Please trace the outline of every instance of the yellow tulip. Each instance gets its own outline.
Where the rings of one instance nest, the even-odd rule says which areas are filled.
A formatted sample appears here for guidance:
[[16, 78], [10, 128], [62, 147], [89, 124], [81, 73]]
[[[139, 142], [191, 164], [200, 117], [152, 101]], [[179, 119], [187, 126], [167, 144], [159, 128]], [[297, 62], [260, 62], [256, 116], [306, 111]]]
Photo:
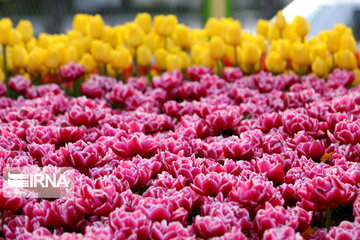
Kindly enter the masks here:
[[340, 46], [340, 35], [335, 31], [329, 31], [327, 35], [327, 42], [326, 40], [328, 50], [333, 54], [339, 50]]
[[171, 14], [167, 16], [166, 16], [165, 20], [165, 24], [164, 35], [169, 36], [172, 34], [175, 28], [178, 23], [178, 21], [176, 15]]
[[165, 16], [163, 15], [156, 15], [154, 18], [154, 28], [157, 34], [161, 35], [165, 35], [164, 31], [166, 23], [165, 22]]
[[42, 48], [38, 48], [38, 47], [34, 49], [29, 53], [28, 70], [31, 72], [39, 71], [41, 68], [43, 64], [44, 58], [46, 53]]
[[30, 21], [26, 20], [20, 20], [17, 26], [17, 30], [21, 33], [22, 39], [25, 42], [29, 41], [33, 36], [33, 30], [32, 23]]
[[29, 52], [30, 52], [37, 47], [37, 40], [34, 38], [30, 39], [26, 44], [26, 48], [28, 51]]
[[44, 48], [44, 49], [48, 47], [50, 43], [50, 35], [46, 33], [40, 33], [38, 39], [38, 45], [43, 48]]
[[200, 64], [204, 66], [212, 68], [215, 64], [215, 62], [211, 56], [210, 54], [210, 50], [209, 49], [205, 49], [207, 50], [204, 50], [201, 54]]
[[352, 70], [357, 67], [356, 66], [357, 63], [356, 58], [354, 53], [348, 49], [344, 49], [346, 50], [341, 50], [336, 53], [335, 53], [334, 57], [335, 61], [335, 65], [340, 68], [350, 70]]
[[292, 25], [288, 25], [283, 29], [282, 33], [282, 37], [287, 39], [291, 41], [292, 42], [296, 42], [301, 41], [301, 37], [297, 35], [297, 34], [294, 29]]
[[116, 47], [117, 43], [116, 33], [115, 29], [109, 26], [105, 26], [104, 33], [101, 39], [101, 41], [102, 41], [111, 45], [112, 48]]
[[345, 49], [349, 49], [351, 51], [355, 52], [356, 48], [356, 42], [354, 36], [349, 34], [345, 34], [341, 37], [340, 48], [340, 49], [344, 50]]
[[18, 30], [14, 29], [11, 29], [9, 39], [9, 43], [7, 44], [12, 45], [13, 45], [13, 46], [21, 43], [21, 34]]
[[310, 29], [310, 25], [309, 24], [305, 18], [300, 16], [296, 16], [293, 21], [292, 24], [294, 30], [296, 34], [302, 38], [302, 39], [308, 34]]
[[150, 32], [151, 28], [151, 15], [147, 13], [138, 13], [135, 18], [135, 22], [138, 26], [142, 28], [142, 29], [147, 35]]
[[59, 53], [58, 49], [53, 47], [49, 49], [47, 49], [46, 53], [46, 57], [44, 58], [44, 62], [45, 66], [49, 69], [53, 69], [57, 68], [60, 64], [61, 58], [61, 53]]
[[315, 75], [322, 78], [326, 77], [329, 71], [329, 68], [327, 64], [322, 58], [318, 57], [317, 56], [315, 60], [312, 64], [312, 70]]
[[180, 24], [176, 26], [174, 32], [173, 37], [177, 44], [183, 48], [190, 48], [191, 41], [190, 36], [190, 31], [188, 27], [182, 24]]
[[215, 36], [213, 37], [212, 37], [209, 44], [210, 56], [215, 60], [219, 60], [223, 58], [225, 54], [225, 45], [223, 41], [220, 37]]
[[135, 24], [130, 24], [128, 30], [129, 30], [128, 39], [128, 44], [132, 47], [136, 47], [143, 43], [144, 39], [145, 36], [143, 31], [139, 26]]
[[112, 67], [117, 70], [124, 70], [129, 69], [132, 63], [132, 57], [129, 51], [130, 50], [128, 50], [124, 48], [125, 49], [123, 49], [116, 51], [113, 52], [113, 57], [111, 63]]
[[79, 57], [78, 51], [77, 48], [76, 48], [72, 45], [71, 45], [66, 48], [65, 63], [67, 63], [71, 61], [77, 61]]
[[233, 46], [238, 45], [240, 44], [241, 36], [241, 29], [238, 25], [234, 24], [229, 24], [225, 29], [225, 42], [228, 44]]
[[24, 68], [27, 66], [28, 60], [28, 54], [26, 50], [23, 46], [17, 45], [13, 47], [12, 52], [12, 61], [15, 68]]
[[278, 52], [283, 59], [288, 60], [290, 57], [290, 53], [291, 45], [289, 40], [287, 39], [279, 39], [272, 42], [271, 43], [270, 47], [269, 52], [275, 51]]
[[[239, 46], [233, 47], [228, 45], [226, 49], [226, 55], [228, 59], [232, 65], [239, 65], [239, 62], [241, 54], [241, 48]], [[235, 53], [236, 50], [236, 55]]]
[[211, 36], [218, 36], [219, 32], [220, 25], [220, 21], [218, 19], [214, 18], [209, 18], [206, 23], [205, 25], [205, 29], [208, 35]]
[[143, 66], [148, 66], [150, 64], [151, 58], [151, 52], [149, 48], [145, 45], [140, 45], [137, 49], [136, 54], [137, 58], [136, 58], [138, 65]]
[[108, 63], [111, 59], [111, 46], [98, 40], [94, 40], [91, 44], [91, 53], [94, 58], [97, 62], [104, 63]]
[[272, 52], [268, 54], [265, 61], [266, 67], [270, 72], [277, 73], [283, 73], [286, 68], [286, 63], [284, 59], [282, 59], [280, 55], [276, 52]]
[[87, 14], [76, 14], [73, 19], [72, 25], [74, 30], [75, 30], [85, 35], [87, 34], [87, 26], [90, 21], [92, 17], [93, 16], [91, 16]]
[[166, 58], [166, 67], [167, 71], [172, 71], [181, 69], [181, 64], [182, 66], [181, 59], [181, 58], [175, 54], [169, 54]]
[[299, 65], [303, 65], [308, 63], [308, 55], [307, 50], [304, 45], [305, 44], [299, 43], [294, 43], [292, 46], [292, 48], [290, 54], [291, 58], [294, 62], [295, 64]]
[[325, 43], [316, 43], [318, 44], [314, 44], [310, 49], [310, 60], [313, 61], [318, 57], [322, 59], [326, 59], [327, 55], [328, 55], [328, 51], [326, 46]]
[[178, 55], [179, 58], [180, 56], [181, 62], [181, 69], [185, 69], [190, 66], [191, 60], [189, 54], [188, 54], [184, 51], [179, 51], [177, 55]]
[[0, 67], [0, 82], [4, 82], [5, 78], [5, 75], [2, 69]]
[[261, 19], [257, 21], [257, 34], [262, 36], [266, 38], [268, 35], [269, 25], [269, 21], [267, 20], [263, 20]]
[[276, 16], [274, 24], [279, 31], [282, 31], [285, 27], [287, 24], [286, 20], [282, 12], [283, 11], [278, 11], [276, 15]]
[[167, 57], [168, 53], [165, 49], [161, 48], [160, 48], [156, 50], [154, 54], [155, 62], [156, 66], [160, 69], [158, 70], [164, 70], [166, 69]]
[[90, 20], [87, 27], [88, 29], [87, 28], [88, 35], [95, 39], [98, 39], [102, 37], [104, 33], [105, 29], [105, 25], [101, 15], [97, 14], [98, 15], [93, 16]]
[[268, 31], [268, 35], [267, 37], [270, 41], [275, 40], [280, 38], [280, 33], [281, 33], [277, 27], [275, 26], [277, 25], [272, 24], [274, 25], [271, 25]]
[[93, 57], [89, 53], [85, 53], [82, 57], [80, 61], [78, 62], [84, 66], [85, 70], [87, 73], [91, 73], [96, 67], [97, 65]]
[[13, 24], [12, 23], [11, 19], [7, 18], [2, 18], [0, 21], [0, 44], [9, 44], [10, 41], [10, 37]]
[[241, 52], [241, 56], [242, 62], [244, 62], [253, 65], [257, 63], [260, 59], [261, 55], [261, 50], [254, 44], [250, 42], [246, 42], [243, 47]]
[[352, 85], [356, 85], [360, 84], [360, 70], [358, 69], [354, 69], [353, 72], [355, 76], [355, 79], [352, 83]]

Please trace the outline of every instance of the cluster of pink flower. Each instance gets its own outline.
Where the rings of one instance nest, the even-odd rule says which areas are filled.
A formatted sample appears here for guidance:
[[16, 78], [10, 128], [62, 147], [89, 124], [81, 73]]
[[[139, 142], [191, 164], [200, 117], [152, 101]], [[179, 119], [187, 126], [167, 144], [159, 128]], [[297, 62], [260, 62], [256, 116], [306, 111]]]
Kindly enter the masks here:
[[[148, 86], [145, 78], [129, 78], [125, 84], [112, 78], [94, 75], [82, 85], [82, 97], [70, 98], [56, 85], [31, 86], [30, 82], [21, 76], [11, 77], [8, 88], [26, 96], [15, 100], [5, 97], [0, 97], [0, 168], [34, 165], [42, 167], [72, 167], [76, 169], [74, 198], [50, 200], [4, 198], [4, 180], [0, 179], [0, 208], [3, 212], [3, 236], [8, 239], [221, 239], [359, 239], [360, 234], [360, 85], [348, 88], [354, 77], [351, 72], [336, 70], [325, 81], [316, 77], [285, 74], [275, 76], [264, 72], [245, 77], [237, 68], [225, 69], [221, 78], [205, 67], [190, 67], [186, 75], [191, 79], [185, 81], [181, 72], [167, 72], [152, 80], [152, 86]], [[7, 92], [4, 85], [0, 83], [0, 96]]]

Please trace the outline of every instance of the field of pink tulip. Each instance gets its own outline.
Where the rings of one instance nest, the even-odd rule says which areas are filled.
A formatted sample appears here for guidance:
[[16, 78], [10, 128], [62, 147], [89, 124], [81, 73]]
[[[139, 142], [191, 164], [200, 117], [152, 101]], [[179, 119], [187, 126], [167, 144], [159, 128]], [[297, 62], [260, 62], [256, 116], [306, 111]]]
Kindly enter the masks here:
[[[150, 87], [145, 77], [129, 77], [125, 83], [112, 78], [94, 74], [81, 85], [82, 97], [69, 97], [55, 84], [34, 85], [21, 75], [10, 77], [8, 89], [0, 82], [0, 96], [8, 91], [21, 95], [18, 99], [0, 97], [0, 167], [21, 167], [31, 165], [43, 166], [73, 167], [75, 178], [74, 198], [64, 199], [42, 199], [4, 198], [4, 192], [8, 191], [1, 177], [0, 208], [2, 212], [2, 237], [8, 239], [152, 239], [156, 240], [169, 239], [262, 239], [266, 240], [285, 239], [360, 239], [360, 85], [349, 87], [354, 78], [353, 72], [337, 69], [324, 80], [312, 75], [300, 76], [293, 74], [272, 75], [266, 72], [245, 76], [239, 68], [225, 68], [220, 78], [208, 67], [189, 67], [185, 76], [180, 71], [166, 72], [153, 79]], [[76, 79], [84, 70], [76, 65], [64, 67], [60, 73], [64, 78]]]

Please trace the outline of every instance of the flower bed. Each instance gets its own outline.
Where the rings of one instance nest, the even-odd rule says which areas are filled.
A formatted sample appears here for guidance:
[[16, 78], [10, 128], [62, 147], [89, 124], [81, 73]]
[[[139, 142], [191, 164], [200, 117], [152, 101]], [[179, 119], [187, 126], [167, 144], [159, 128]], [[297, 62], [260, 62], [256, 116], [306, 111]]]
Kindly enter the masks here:
[[70, 199], [41, 200], [3, 197], [6, 188], [1, 189], [0, 206], [4, 213], [4, 236], [9, 239], [177, 239], [310, 239], [352, 239], [360, 234], [360, 165], [360, 94], [359, 87], [347, 88], [354, 78], [353, 72], [338, 69], [328, 76], [328, 81], [310, 75], [302, 77], [292, 74], [274, 75], [264, 72], [245, 77], [238, 68], [225, 68], [222, 78], [211, 74], [211, 68], [193, 67], [187, 70], [193, 81], [185, 80], [179, 71], [165, 73], [152, 80], [152, 86], [147, 86], [145, 77], [129, 78], [126, 84], [109, 77], [94, 75], [81, 87], [84, 97], [68, 98], [56, 84], [33, 86], [24, 78], [16, 75], [17, 91], [25, 93], [28, 97], [15, 100], [5, 97], [0, 98], [0, 118], [1, 122], [0, 141], [1, 167], [26, 165], [75, 167], [75, 197]]
[[33, 37], [31, 22], [21, 20], [15, 29], [10, 19], [0, 19], [0, 41], [3, 50], [0, 89], [0, 170], [9, 167], [45, 167], [47, 172], [56, 172], [58, 167], [73, 167], [74, 185], [74, 198], [45, 199], [9, 198], [5, 194], [13, 191], [1, 176], [0, 204], [3, 237], [7, 239], [291, 239], [360, 239], [360, 84], [360, 73], [354, 38], [350, 28], [339, 25], [310, 39], [305, 39], [309, 27], [305, 19], [298, 17], [288, 24], [280, 12], [274, 22], [259, 20], [256, 34], [242, 32], [240, 23], [232, 19], [210, 19], [204, 29], [193, 29], [178, 23], [174, 15], [152, 17], [147, 14], [138, 14], [134, 22], [112, 27], [105, 25], [100, 15], [75, 15], [72, 31], [58, 35], [40, 34], [37, 38]]

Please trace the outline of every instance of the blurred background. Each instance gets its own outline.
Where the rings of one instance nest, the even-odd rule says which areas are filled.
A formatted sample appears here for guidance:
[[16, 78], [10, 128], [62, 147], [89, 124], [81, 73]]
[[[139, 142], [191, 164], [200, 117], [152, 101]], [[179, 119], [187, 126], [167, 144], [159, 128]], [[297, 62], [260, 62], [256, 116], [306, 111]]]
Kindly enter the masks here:
[[257, 19], [270, 19], [275, 15], [278, 10], [284, 9], [284, 15], [289, 22], [296, 15], [301, 15], [308, 19], [311, 25], [311, 31], [309, 36], [313, 35], [322, 30], [331, 29], [334, 24], [338, 23], [342, 23], [353, 28], [354, 33], [358, 42], [360, 39], [360, 0], [245, 0], [0, 0], [0, 17], [10, 17], [15, 23], [21, 19], [28, 19], [33, 23], [35, 34], [42, 32], [57, 33], [63, 32], [71, 28], [72, 16], [77, 13], [101, 14], [106, 23], [110, 25], [122, 24], [133, 19], [138, 12], [148, 12], [152, 14], [167, 14], [172, 13], [177, 15], [180, 22], [188, 25], [192, 27], [201, 27], [209, 16], [231, 16], [236, 19], [241, 21], [244, 30], [254, 31]]

